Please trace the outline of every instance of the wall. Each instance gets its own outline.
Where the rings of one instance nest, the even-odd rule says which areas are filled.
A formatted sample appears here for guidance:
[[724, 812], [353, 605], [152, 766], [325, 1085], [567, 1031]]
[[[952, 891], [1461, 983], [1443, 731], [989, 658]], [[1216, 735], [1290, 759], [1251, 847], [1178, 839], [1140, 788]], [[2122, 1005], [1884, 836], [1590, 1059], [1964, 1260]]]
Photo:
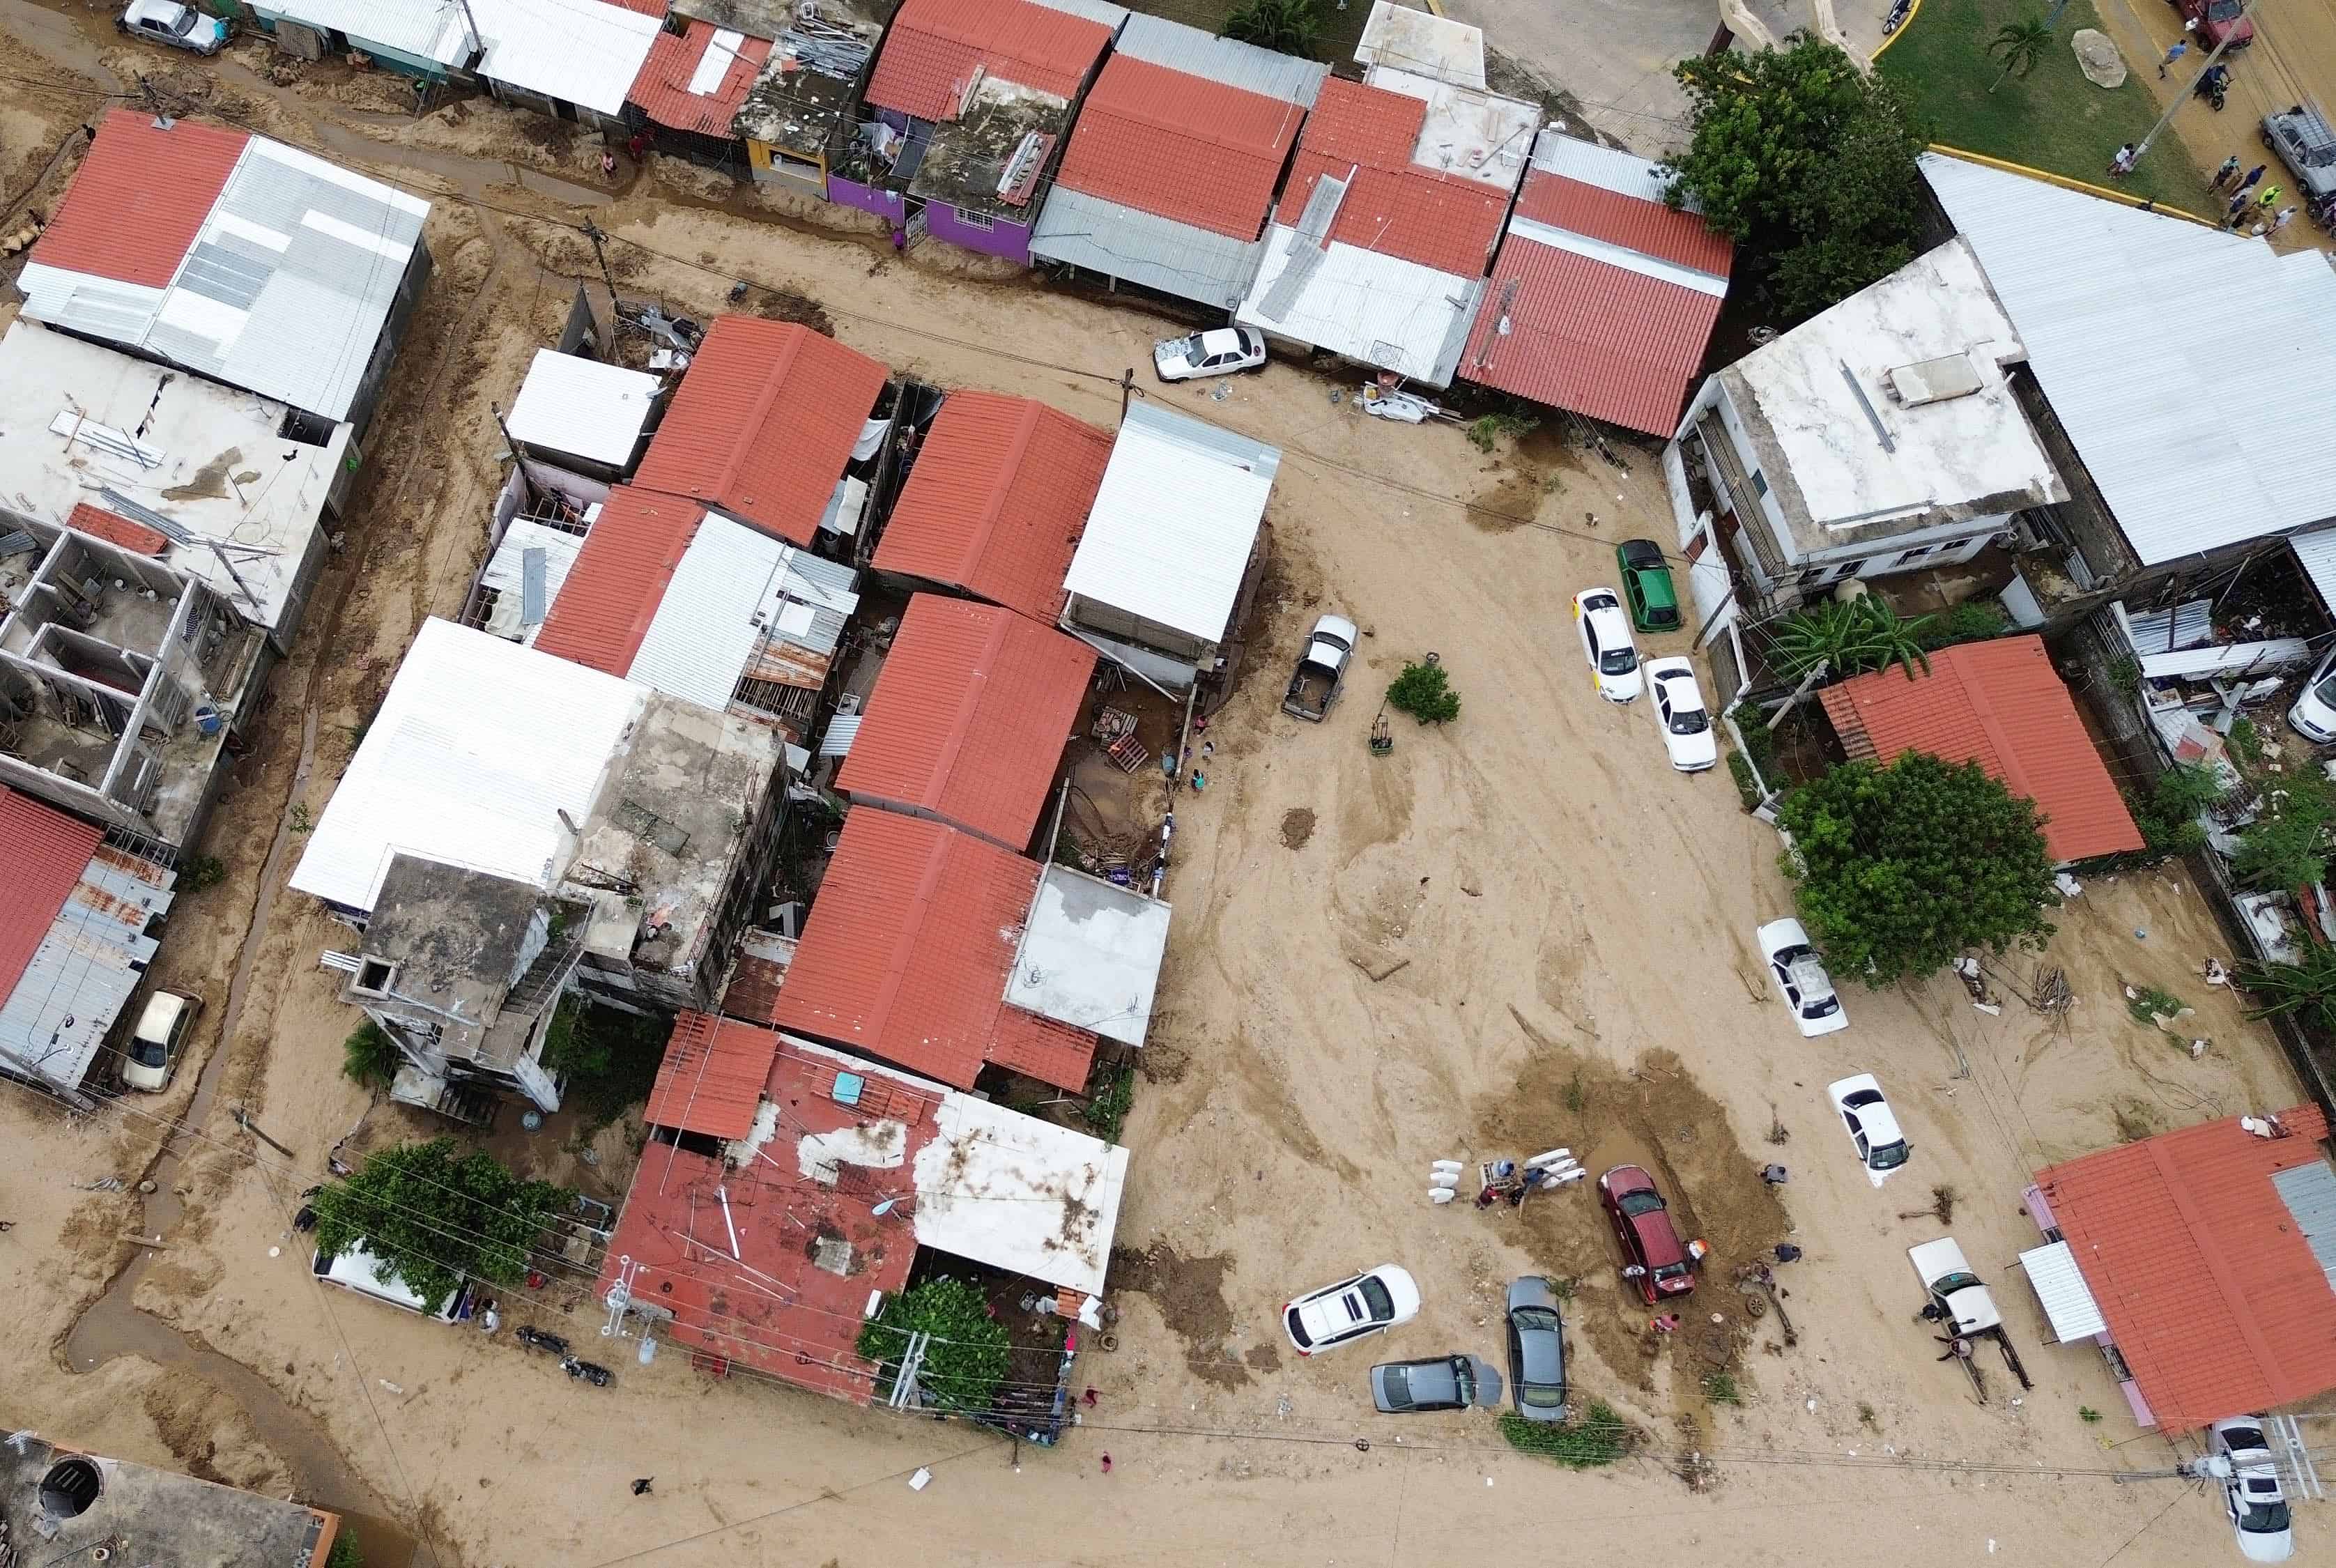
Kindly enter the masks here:
[[378, 405], [389, 371], [404, 335], [435, 266], [425, 243], [417, 237], [414, 250], [352, 401], [348, 414], [352, 443], [361, 440]]
[[824, 158], [811, 158], [789, 149], [775, 149], [769, 143], [749, 141], [746, 145], [752, 180], [825, 200], [830, 198]]
[[897, 226], [904, 225], [906, 220], [905, 200], [900, 195], [874, 186], [831, 175], [827, 180], [826, 199], [837, 203], [873, 213], [888, 219]]
[[[435, 62], [366, 40], [354, 34], [344, 34], [350, 48], [364, 52], [380, 66], [404, 74], [423, 78], [434, 83], [447, 81], [449, 73], [447, 67]], [[287, 17], [296, 22], [302, 21], [297, 10], [288, 12], [251, 6], [251, 13], [262, 32], [273, 32], [277, 22]]]
[[1026, 267], [1031, 264], [1029, 244], [1031, 227], [998, 219], [991, 227], [983, 228], [966, 221], [952, 205], [929, 200], [922, 207], [928, 232], [935, 238], [963, 248], [1011, 260]]

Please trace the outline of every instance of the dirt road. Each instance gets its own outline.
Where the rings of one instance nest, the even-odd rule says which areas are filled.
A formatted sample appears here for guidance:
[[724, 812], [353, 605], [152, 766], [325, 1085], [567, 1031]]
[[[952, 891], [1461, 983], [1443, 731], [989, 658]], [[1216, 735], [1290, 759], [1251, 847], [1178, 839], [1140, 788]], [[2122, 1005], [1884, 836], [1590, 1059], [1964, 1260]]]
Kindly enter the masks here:
[[[315, 958], [346, 938], [305, 899], [281, 897], [252, 933], [264, 852], [295, 803], [319, 809], [400, 652], [426, 614], [449, 612], [481, 550], [499, 441], [488, 418], [594, 266], [561, 196], [589, 190], [625, 288], [702, 316], [743, 278], [823, 307], [844, 342], [942, 383], [1028, 393], [1105, 425], [1159, 324], [1139, 314], [809, 229], [667, 163], [602, 191], [589, 150], [540, 122], [473, 101], [413, 123], [383, 112], [377, 84], [333, 68], [276, 86], [248, 51], [219, 67], [217, 108], [442, 197], [428, 232], [440, 266], [372, 442], [361, 499], [312, 626], [215, 831], [230, 881], [192, 900], [164, 950], [165, 978], [220, 994], [248, 938], [256, 957], [234, 1037], [199, 1044], [174, 1093], [135, 1111], [179, 1117], [209, 1051], [224, 1051], [216, 1102], [243, 1105], [297, 1156], [263, 1162], [214, 1106], [171, 1183], [181, 1205], [134, 1299], [165, 1329], [83, 1372], [63, 1351], [75, 1321], [135, 1251], [136, 1194], [81, 1189], [151, 1168], [159, 1129], [138, 1118], [63, 1122], [0, 1091], [23, 1340], [54, 1348], [0, 1364], [0, 1408], [54, 1437], [343, 1505], [285, 1434], [310, 1422], [400, 1525], [370, 1532], [377, 1561], [488, 1564], [1440, 1563], [1562, 1529], [1569, 1555], [1719, 1554], [1740, 1563], [2185, 1563], [2230, 1550], [2214, 1502], [2164, 1482], [2119, 1486], [2108, 1473], [2161, 1466], [2167, 1446], [2134, 1433], [2096, 1356], [2047, 1348], [2011, 1258], [2031, 1238], [2017, 1194], [2035, 1165], [2146, 1126], [2286, 1101], [2269, 1044], [2192, 970], [2220, 946], [2201, 901], [2176, 881], [2140, 875], [2088, 891], [2049, 953], [2083, 999], [2063, 1032], [2012, 1005], [1989, 1018], [1950, 987], [1850, 998], [1852, 1030], [1804, 1043], [1767, 993], [1750, 930], [1786, 906], [1772, 834], [1743, 816], [1723, 777], [1670, 774], [1647, 713], [1593, 696], [1565, 617], [1572, 590], [1610, 572], [1613, 541], [1665, 527], [1658, 469], [1640, 453], [1623, 473], [1545, 431], [1489, 456], [1447, 428], [1379, 425], [1294, 367], [1162, 399], [1285, 446], [1271, 515], [1279, 551], [1248, 686], [1213, 726], [1212, 788], [1181, 803], [1170, 967], [1128, 1141], [1136, 1157], [1119, 1240], [1120, 1349], [1081, 1365], [1099, 1403], [1058, 1451], [1016, 1451], [968, 1429], [869, 1413], [608, 1346], [618, 1386], [591, 1390], [500, 1339], [427, 1323], [313, 1286], [288, 1205], [355, 1125], [358, 1145], [434, 1128], [365, 1102], [337, 1073], [348, 1014]], [[1511, 1454], [1484, 1420], [1372, 1418], [1361, 1378], [1378, 1356], [1498, 1350], [1498, 1291], [1528, 1270], [1572, 1279], [1572, 1381], [1644, 1434], [1640, 1458], [1580, 1476]], [[1651, 1354], [1581, 1187], [1491, 1215], [1426, 1203], [1427, 1162], [1557, 1145], [1655, 1169], [1714, 1263], [1683, 1331]], [[1961, 1191], [1952, 1229], [2000, 1290], [2039, 1387], [2015, 1407], [1999, 1376], [1986, 1407], [1932, 1354], [1903, 1257], [1938, 1183]], [[12, 194], [141, 55], [12, 4], [0, 22], [49, 75], [0, 110]], [[1293, 1292], [1384, 1260], [1410, 1266], [1428, 1297], [1423, 1318], [1381, 1343], [1301, 1362], [1280, 1338], [1274, 1310]], [[1273, 687], [1306, 622], [1336, 606], [1369, 629], [1346, 703], [1319, 727], [1279, 716]], [[1886, 1190], [1869, 1188], [1819, 1096], [1826, 1080], [1863, 1067], [1883, 1075], [1919, 1153]], [[1407, 654], [1439, 651], [1467, 706], [1446, 730], [1402, 726], [1391, 758], [1364, 751], [1374, 692]], [[1728, 1265], [1788, 1235], [1808, 1254], [1786, 1272], [1800, 1345], [1787, 1351], [1727, 1284]], [[586, 1149], [560, 1125], [503, 1146], [535, 1169], [605, 1194], [623, 1180], [625, 1128]], [[2193, 1000], [2203, 1060], [2125, 1017], [2124, 979]], [[597, 1343], [582, 1281], [562, 1277], [506, 1314]], [[1693, 1451], [1717, 1466], [1698, 1495], [1672, 1474]], [[295, 790], [303, 716], [315, 711], [313, 774]], [[1751, 1175], [1768, 1159], [1793, 1170], [1780, 1194]]]

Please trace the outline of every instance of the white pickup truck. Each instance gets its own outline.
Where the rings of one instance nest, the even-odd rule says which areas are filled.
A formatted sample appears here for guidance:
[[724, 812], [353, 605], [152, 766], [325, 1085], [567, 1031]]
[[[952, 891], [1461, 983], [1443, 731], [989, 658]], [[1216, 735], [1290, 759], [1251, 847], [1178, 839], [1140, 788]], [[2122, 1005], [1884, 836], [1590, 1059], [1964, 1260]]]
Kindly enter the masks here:
[[1929, 1297], [1951, 1317], [1955, 1333], [1968, 1335], [2000, 1328], [2001, 1318], [1986, 1286], [1975, 1276], [1954, 1238], [1944, 1237], [1910, 1249], [1908, 1255]]
[[1309, 721], [1320, 721], [1341, 691], [1358, 630], [1351, 620], [1335, 614], [1324, 614], [1315, 623], [1304, 652], [1292, 677], [1282, 706], [1287, 713]]

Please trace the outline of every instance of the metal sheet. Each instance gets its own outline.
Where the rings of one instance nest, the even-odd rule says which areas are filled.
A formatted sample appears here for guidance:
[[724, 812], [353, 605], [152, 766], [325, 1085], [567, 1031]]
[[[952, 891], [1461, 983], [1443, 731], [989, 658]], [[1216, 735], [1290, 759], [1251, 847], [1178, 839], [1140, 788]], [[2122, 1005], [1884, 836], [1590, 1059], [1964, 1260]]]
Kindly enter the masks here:
[[2271, 1179], [2286, 1208], [2308, 1242], [2315, 1259], [2332, 1288], [2336, 1288], [2336, 1171], [2323, 1161], [2275, 1173]]
[[2064, 1240], [2022, 1252], [2020, 1260], [2060, 1344], [2088, 1340], [2107, 1331], [2107, 1324], [2068, 1243]]
[[1029, 245], [1033, 256], [1156, 290], [1219, 309], [1232, 309], [1246, 295], [1265, 253], [1262, 241], [1246, 242], [1057, 186], [1049, 196]]
[[2166, 653], [2202, 647], [2212, 641], [2212, 600], [2201, 599], [2182, 604], [2169, 610], [2149, 610], [2127, 615], [2129, 637], [2137, 654]]
[[1329, 72], [1329, 65], [1211, 34], [1199, 29], [1153, 15], [1131, 15], [1119, 36], [1114, 52], [1239, 89], [1311, 107]]

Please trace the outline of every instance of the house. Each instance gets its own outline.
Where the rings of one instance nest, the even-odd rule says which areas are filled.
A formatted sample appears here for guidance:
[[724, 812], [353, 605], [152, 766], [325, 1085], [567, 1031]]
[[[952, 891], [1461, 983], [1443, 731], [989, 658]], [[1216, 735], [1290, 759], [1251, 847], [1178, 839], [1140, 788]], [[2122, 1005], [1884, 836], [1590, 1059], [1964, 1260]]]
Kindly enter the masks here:
[[466, 5], [449, 6], [433, 0], [254, 0], [248, 7], [259, 30], [271, 35], [279, 45], [312, 60], [326, 55], [363, 54], [375, 65], [432, 83], [444, 83], [468, 68], [481, 52], [480, 36]]
[[1013, 853], [1029, 849], [1087, 694], [1096, 654], [1089, 645], [1007, 609], [920, 593], [910, 599], [832, 786], [855, 807], [879, 808], [947, 823]]
[[657, 415], [661, 410], [662, 380], [652, 374], [547, 348], [537, 351], [517, 397], [503, 420], [504, 429], [520, 453], [591, 478], [613, 483], [629, 474], [639, 460]]
[[1114, 448], [1112, 435], [1034, 399], [969, 390], [949, 394], [928, 430], [877, 544], [871, 564], [874, 571], [913, 587], [932, 584], [998, 604], [1051, 627], [1066, 602], [1063, 582]]
[[1817, 695], [1849, 759], [1890, 763], [1909, 750], [1936, 755], [1952, 765], [1973, 761], [2013, 792], [2036, 802], [2050, 860], [2064, 864], [2142, 849], [2145, 842], [2039, 637], [2023, 635], [1955, 645], [1928, 655], [1928, 673], [1891, 669], [1863, 675], [1819, 689]]
[[0, 1447], [0, 1535], [25, 1564], [116, 1561], [132, 1542], [140, 1562], [235, 1564], [239, 1568], [320, 1568], [329, 1556], [343, 1524], [340, 1515], [297, 1503], [51, 1443], [11, 1419], [12, 1436]]
[[1352, 58], [1367, 69], [1381, 64], [1403, 69], [1440, 81], [1480, 90], [1486, 88], [1483, 29], [1443, 15], [1393, 4], [1393, 0], [1373, 0]]
[[1314, 102], [1329, 68], [1154, 16], [1130, 15], [1082, 109], [1028, 248], [1037, 259], [1230, 312], [1242, 300], [1263, 258], [1265, 227], [1307, 111]]
[[21, 516], [0, 520], [0, 782], [94, 822], [180, 851], [194, 842], [225, 773], [224, 754], [258, 707], [272, 660], [266, 630], [239, 613], [227, 593], [162, 561], [172, 542], [159, 531], [83, 503], [63, 528]]
[[745, 144], [734, 132], [734, 121], [773, 55], [773, 40], [676, 12], [657, 34], [628, 95], [628, 110], [646, 124], [657, 149], [720, 168], [737, 170], [746, 167]]
[[[858, 1352], [858, 1333], [881, 1296], [908, 1287], [920, 1251], [942, 1268], [959, 1260], [1053, 1300], [1061, 1318], [1095, 1322], [1125, 1183], [1128, 1151], [915, 1076], [764, 1027], [685, 1014], [677, 1022], [646, 1113], [650, 1135], [604, 1261], [598, 1290], [613, 1311], [692, 1351], [693, 1363], [721, 1374], [736, 1367], [852, 1403], [873, 1401], [879, 1368]], [[1059, 1432], [1067, 1401], [1058, 1368], [1055, 1387], [1004, 1384], [983, 1418], [1046, 1443]]]
[[[1966, 562], [2023, 512], [2067, 500], [2068, 492], [2010, 382], [2027, 350], [1965, 241], [1953, 239], [1707, 378], [1682, 416], [1663, 462], [1684, 548], [1696, 560], [1722, 546], [1740, 576], [1742, 606], [1770, 614], [1822, 595], [1837, 582]], [[1732, 625], [1739, 609], [1700, 603], [1707, 640]]]
[[2323, 1152], [2329, 1126], [2320, 1107], [2305, 1104], [2270, 1116], [2230, 1116], [2096, 1152], [2041, 1171], [2023, 1197], [2046, 1244], [2021, 1255], [2035, 1280], [2058, 1339], [2098, 1344], [2120, 1383], [2136, 1423], [2174, 1434], [2194, 1431], [2223, 1418], [2291, 1407], [2336, 1388], [2336, 1298], [2329, 1261], [2336, 1256], [2336, 1175]]
[[707, 329], [632, 481], [637, 488], [719, 508], [738, 521], [788, 542], [808, 548], [822, 531], [846, 540], [859, 528], [869, 487], [846, 471], [876, 453], [885, 430], [877, 408], [889, 379], [884, 365], [799, 324], [725, 314]]
[[[2069, 492], [2020, 518], [2020, 578], [2058, 625], [2115, 596], [2143, 602], [2169, 584], [2225, 570], [2270, 541], [2336, 520], [2336, 471], [2324, 462], [2327, 410], [2336, 406], [2336, 276], [2315, 251], [2280, 255], [2255, 239], [2086, 194], [1962, 158], [1932, 152], [1921, 160], [1924, 176], [1946, 217], [1975, 256], [2026, 354], [2010, 383]], [[2163, 326], [2195, 314], [2202, 278], [2223, 297], [2245, 300], [2247, 349]]]
[[1066, 598], [1059, 624], [1158, 688], [1183, 692], [1222, 673], [1221, 648], [1235, 630], [1262, 560], [1262, 518], [1281, 456], [1279, 449], [1202, 423], [1150, 400], [1137, 400], [1126, 411], [1088, 521], [1065, 579]]
[[351, 425], [313, 425], [279, 402], [182, 374], [18, 317], [0, 342], [0, 532], [23, 522], [77, 528], [137, 551], [209, 587], [246, 621], [264, 629], [277, 654], [288, 653], [325, 563], [351, 485]]
[[1677, 211], [1663, 201], [1669, 182], [1660, 164], [1553, 129], [1540, 133], [1458, 371], [1460, 379], [1663, 438], [1672, 435], [1727, 292], [1734, 251], [1729, 240], [1706, 226], [1691, 200]]
[[119, 109], [109, 112], [17, 281], [31, 318], [287, 405], [316, 427], [297, 433], [312, 445], [326, 441], [331, 424], [348, 424], [360, 442], [379, 402], [392, 359], [433, 268], [423, 233], [428, 202], [285, 145], [239, 130]]
[[545, 617], [529, 641], [540, 651], [735, 716], [774, 726], [789, 745], [803, 746], [828, 682], [845, 624], [858, 604], [856, 572], [696, 502], [620, 485], [609, 492], [557, 587], [545, 583]]
[[1157, 899], [1056, 862], [1044, 868], [1006, 992], [1007, 1003], [1133, 1047], [1144, 1045], [1166, 945], [1172, 907]]
[[777, 997], [772, 1018], [776, 1026], [971, 1091], [987, 1066], [1010, 1070], [1076, 1094], [1085, 1090], [1096, 1042], [1095, 1034], [1003, 1002], [1022, 930], [1037, 892], [1041, 869], [1036, 862], [937, 822], [863, 807], [850, 812]]
[[870, 156], [857, 136], [860, 99], [883, 26], [881, 6], [822, 0], [809, 15], [785, 0], [678, 0], [675, 11], [718, 23], [726, 21], [755, 36], [767, 30], [774, 47], [733, 118], [731, 131], [745, 144], [751, 178], [757, 183], [823, 200], [831, 200], [830, 167]]
[[96, 1103], [83, 1089], [94, 1064], [110, 1078], [113, 1063], [99, 1061], [108, 1036], [139, 985], [159, 943], [147, 930], [170, 910], [177, 874], [159, 861], [107, 841], [104, 831], [0, 785], [0, 844], [5, 844], [8, 875], [0, 881], [0, 1072], [34, 1083], [86, 1107]]
[[1127, 12], [1100, 0], [904, 0], [891, 22], [862, 98], [877, 133], [866, 181], [830, 178], [831, 198], [879, 213], [903, 226], [920, 213], [927, 233], [960, 246], [1027, 264], [1030, 235], [1079, 100]]
[[1268, 239], [1265, 258], [1236, 318], [1299, 348], [1319, 348], [1435, 388], [1451, 384], [1484, 291], [1484, 278], [1524, 170], [1539, 113], [1534, 106], [1381, 63], [1359, 84], [1335, 78], [1325, 81], [1306, 122]]
[[[326, 959], [351, 977], [343, 993], [392, 1035], [423, 1075], [515, 1083], [543, 1105], [547, 1081], [511, 1064], [541, 1048], [540, 1020], [517, 1014], [567, 977], [588, 994], [638, 1010], [712, 1007], [775, 854], [784, 743], [774, 728], [435, 618], [425, 622], [307, 841], [289, 883], [364, 933], [357, 950]], [[449, 931], [447, 910], [475, 903], [465, 930]], [[444, 1026], [457, 1021], [478, 1038], [449, 1047]]]

